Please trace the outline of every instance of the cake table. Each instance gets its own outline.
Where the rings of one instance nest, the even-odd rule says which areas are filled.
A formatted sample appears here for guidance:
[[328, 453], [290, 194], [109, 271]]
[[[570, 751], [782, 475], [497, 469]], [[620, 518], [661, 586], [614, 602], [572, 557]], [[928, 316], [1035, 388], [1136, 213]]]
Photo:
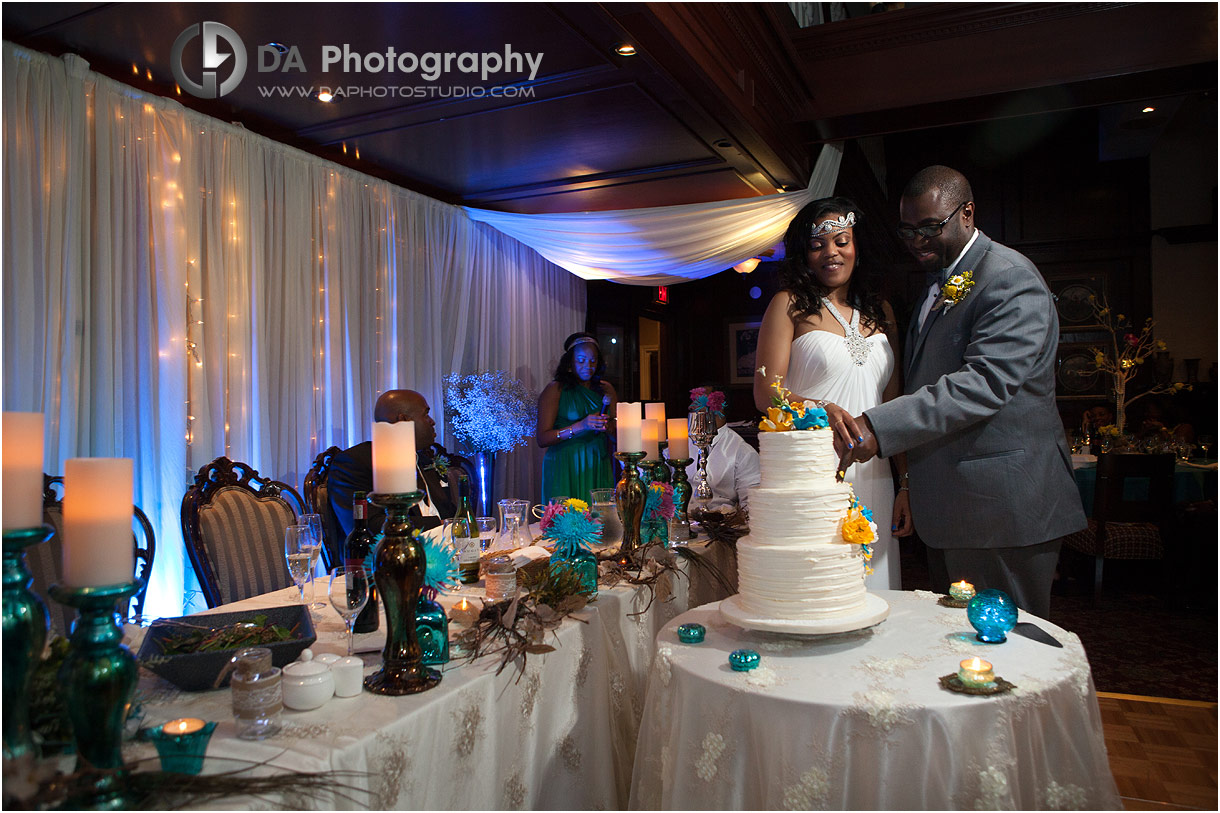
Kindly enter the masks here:
[[[941, 607], [931, 592], [878, 591], [891, 610], [883, 624], [857, 632], [803, 638], [746, 630], [724, 620], [716, 603], [676, 617], [658, 633], [636, 755], [630, 804], [633, 809], [1117, 809], [1122, 807], [1109, 768], [1090, 669], [1078, 637], [1044, 620], [1020, 613], [1062, 643], [1062, 649], [1011, 634], [1003, 645], [978, 643], [964, 611]], [[1009, 693], [983, 697], [953, 693], [940, 687], [938, 677], [955, 672], [961, 660], [978, 655], [994, 664], [996, 674], [1017, 687]], [[749, 647], [762, 655], [759, 668], [736, 673], [727, 666], [730, 651]], [[702, 623], [708, 631], [702, 644], [680, 644], [675, 629], [682, 623]]]

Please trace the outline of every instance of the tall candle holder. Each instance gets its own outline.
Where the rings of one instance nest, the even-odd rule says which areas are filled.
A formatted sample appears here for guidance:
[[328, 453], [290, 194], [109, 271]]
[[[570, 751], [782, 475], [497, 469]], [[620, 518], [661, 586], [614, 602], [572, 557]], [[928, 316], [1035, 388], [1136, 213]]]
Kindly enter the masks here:
[[641, 478], [637, 467], [643, 460], [646, 452], [641, 451], [619, 452], [614, 456], [623, 463], [623, 475], [616, 485], [616, 505], [623, 527], [623, 537], [619, 553], [619, 560], [623, 565], [631, 564], [633, 552], [640, 546], [640, 530], [647, 493], [647, 486]]
[[695, 489], [695, 496], [704, 507], [712, 498], [713, 494], [707, 476], [706, 468], [709, 450], [717, 431], [716, 421], [713, 413], [705, 409], [701, 409], [690, 412], [688, 418], [688, 433], [690, 442], [694, 443], [699, 450], [698, 463], [698, 477]]
[[25, 564], [25, 547], [48, 540], [54, 531], [48, 526], [3, 531], [3, 756], [6, 760], [21, 757], [34, 751], [29, 715], [28, 694], [29, 686], [45, 645], [48, 629], [48, 614], [43, 601], [29, 589], [32, 583], [32, 576]]
[[692, 491], [685, 469], [693, 462], [691, 458], [670, 458], [669, 463], [673, 470], [673, 491], [674, 517], [671, 523], [671, 537], [675, 542], [682, 541], [688, 541], [694, 537], [690, 530], [688, 507]]
[[78, 759], [78, 770], [92, 769], [97, 775], [87, 793], [88, 799], [70, 800], [70, 808], [80, 804], [95, 809], [119, 809], [132, 806], [135, 801], [125, 787], [126, 772], [122, 762], [121, 743], [132, 694], [137, 681], [137, 667], [134, 657], [122, 643], [122, 628], [115, 604], [128, 600], [144, 586], [140, 579], [129, 583], [89, 587], [51, 586], [50, 593], [55, 600], [77, 609], [79, 613], [70, 637], [69, 652], [58, 676], [63, 686]]
[[409, 514], [410, 508], [423, 499], [423, 492], [417, 491], [408, 493], [372, 494], [369, 500], [385, 509], [386, 515], [374, 562], [374, 577], [386, 614], [387, 632], [382, 668], [364, 679], [364, 686], [373, 693], [397, 696], [422, 692], [435, 687], [441, 680], [441, 673], [422, 664], [422, 651], [417, 632], [417, 607], [424, 581], [426, 562], [423, 546], [413, 537]]
[[664, 452], [668, 445], [667, 441], [659, 441], [658, 446], [658, 458], [654, 461], [646, 461], [651, 464], [651, 481], [655, 482], [668, 484], [670, 481], [670, 474], [669, 467], [666, 463], [664, 456]]

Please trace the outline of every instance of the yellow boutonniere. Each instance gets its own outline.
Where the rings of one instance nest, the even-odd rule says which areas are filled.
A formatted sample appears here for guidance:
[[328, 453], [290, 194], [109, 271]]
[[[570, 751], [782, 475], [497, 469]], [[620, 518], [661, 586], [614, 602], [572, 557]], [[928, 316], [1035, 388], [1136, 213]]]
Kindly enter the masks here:
[[942, 285], [940, 294], [943, 300], [943, 307], [946, 312], [954, 305], [964, 300], [974, 285], [973, 274], [972, 270], [953, 275]]

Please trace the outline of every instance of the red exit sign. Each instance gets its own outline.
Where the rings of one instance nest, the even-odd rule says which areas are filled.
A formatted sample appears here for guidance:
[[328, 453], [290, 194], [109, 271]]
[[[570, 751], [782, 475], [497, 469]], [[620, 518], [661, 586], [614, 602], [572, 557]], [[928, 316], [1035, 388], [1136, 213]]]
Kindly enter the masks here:
[[668, 286], [660, 286], [656, 288], [655, 304], [665, 305], [669, 304], [669, 290]]

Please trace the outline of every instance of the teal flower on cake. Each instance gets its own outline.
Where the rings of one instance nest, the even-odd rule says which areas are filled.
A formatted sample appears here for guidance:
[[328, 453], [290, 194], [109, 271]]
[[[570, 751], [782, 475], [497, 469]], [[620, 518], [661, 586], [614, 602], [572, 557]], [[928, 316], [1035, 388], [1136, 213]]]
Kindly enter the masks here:
[[807, 402], [800, 414], [796, 414], [797, 410], [793, 410], [793, 429], [798, 430], [830, 428], [826, 411], [822, 408], [811, 405]]
[[451, 546], [440, 541], [439, 535], [431, 536], [418, 531], [413, 531], [413, 537], [422, 544], [425, 553], [426, 565], [423, 589], [435, 592], [444, 592], [460, 587], [459, 568], [455, 551]]

